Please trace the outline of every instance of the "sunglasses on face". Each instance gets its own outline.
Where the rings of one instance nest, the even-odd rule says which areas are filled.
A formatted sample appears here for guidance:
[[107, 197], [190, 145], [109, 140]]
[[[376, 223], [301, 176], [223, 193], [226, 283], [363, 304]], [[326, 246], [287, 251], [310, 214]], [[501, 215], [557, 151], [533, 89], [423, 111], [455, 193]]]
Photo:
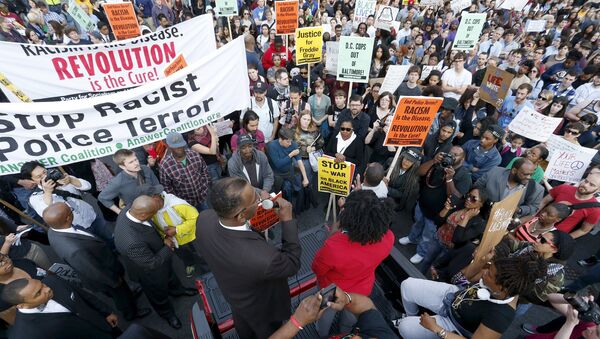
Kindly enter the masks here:
[[551, 99], [550, 98], [542, 97], [538, 97], [539, 100], [546, 101], [550, 101]]
[[570, 133], [568, 134], [576, 135], [580, 134], [579, 131], [569, 130], [568, 130], [564, 133]]
[[540, 243], [543, 244], [549, 244], [551, 247], [556, 248], [556, 245], [555, 245], [544, 237], [541, 237], [540, 239]]
[[306, 75], [309, 73], [307, 72], [300, 72], [301, 75]]
[[480, 200], [479, 199], [478, 197], [471, 194], [467, 194], [465, 197], [467, 201], [471, 201], [469, 202], [474, 203]]
[[350, 132], [354, 129], [350, 128], [340, 127], [340, 131], [349, 132]]

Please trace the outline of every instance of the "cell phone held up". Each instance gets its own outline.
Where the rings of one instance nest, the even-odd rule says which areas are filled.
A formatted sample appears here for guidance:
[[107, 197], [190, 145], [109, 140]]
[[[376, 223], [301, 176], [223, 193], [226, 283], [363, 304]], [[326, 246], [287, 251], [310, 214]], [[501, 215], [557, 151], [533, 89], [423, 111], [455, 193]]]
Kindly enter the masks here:
[[322, 298], [320, 306], [320, 309], [324, 309], [328, 307], [328, 302], [335, 302], [336, 300], [336, 295], [335, 297], [336, 291], [336, 286], [335, 284], [331, 284], [325, 288], [320, 291], [320, 292]]

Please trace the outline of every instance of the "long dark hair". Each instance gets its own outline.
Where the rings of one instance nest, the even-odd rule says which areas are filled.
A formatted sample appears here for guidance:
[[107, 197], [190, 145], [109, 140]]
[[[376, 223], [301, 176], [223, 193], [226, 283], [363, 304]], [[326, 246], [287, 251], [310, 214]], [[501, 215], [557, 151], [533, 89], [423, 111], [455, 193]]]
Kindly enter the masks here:
[[388, 230], [394, 214], [393, 209], [394, 204], [390, 198], [382, 200], [378, 198], [374, 192], [370, 190], [360, 190], [352, 192], [347, 198], [340, 215], [340, 229], [349, 236], [350, 241], [358, 243], [362, 245], [373, 244], [379, 242]]

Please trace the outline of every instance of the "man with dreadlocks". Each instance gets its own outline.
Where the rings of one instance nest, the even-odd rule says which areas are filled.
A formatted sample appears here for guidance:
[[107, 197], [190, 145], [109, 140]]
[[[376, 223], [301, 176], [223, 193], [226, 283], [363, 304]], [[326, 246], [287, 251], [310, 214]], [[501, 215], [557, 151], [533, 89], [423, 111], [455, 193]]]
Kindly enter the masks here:
[[[462, 289], [455, 285], [422, 279], [409, 278], [402, 282], [401, 287], [402, 302], [407, 316], [395, 322], [402, 338], [432, 339], [437, 338], [453, 339], [460, 338], [476, 338], [499, 339], [509, 327], [515, 316], [515, 310], [520, 296], [528, 293], [534, 288], [537, 279], [543, 278], [547, 271], [547, 262], [538, 254], [533, 252], [518, 256], [510, 257], [503, 253], [496, 252], [490, 262], [490, 254], [476, 259], [463, 271], [471, 283], [479, 281]], [[435, 317], [425, 313], [419, 317], [419, 307], [423, 307], [435, 312]]]
[[[326, 240], [323, 246], [317, 253], [312, 264], [312, 269], [316, 275], [319, 287], [323, 288], [333, 283], [349, 293], [355, 293], [367, 296], [371, 294], [375, 280], [375, 268], [390, 254], [394, 241], [394, 235], [389, 227], [393, 217], [393, 203], [391, 199], [380, 200], [372, 190], [355, 190], [348, 196], [340, 213], [340, 229]], [[317, 330], [322, 338], [327, 336], [336, 312], [331, 309], [326, 309], [323, 315], [317, 322]], [[348, 333], [357, 319], [349, 311], [343, 311], [340, 320], [340, 333]]]

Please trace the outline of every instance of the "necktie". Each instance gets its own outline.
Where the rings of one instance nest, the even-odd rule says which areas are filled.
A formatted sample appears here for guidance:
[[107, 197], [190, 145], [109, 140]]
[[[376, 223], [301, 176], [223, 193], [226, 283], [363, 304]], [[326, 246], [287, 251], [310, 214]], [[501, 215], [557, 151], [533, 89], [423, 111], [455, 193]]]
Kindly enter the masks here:
[[84, 227], [79, 225], [74, 224], [72, 225], [73, 229], [81, 231], [88, 232], [88, 229]]

